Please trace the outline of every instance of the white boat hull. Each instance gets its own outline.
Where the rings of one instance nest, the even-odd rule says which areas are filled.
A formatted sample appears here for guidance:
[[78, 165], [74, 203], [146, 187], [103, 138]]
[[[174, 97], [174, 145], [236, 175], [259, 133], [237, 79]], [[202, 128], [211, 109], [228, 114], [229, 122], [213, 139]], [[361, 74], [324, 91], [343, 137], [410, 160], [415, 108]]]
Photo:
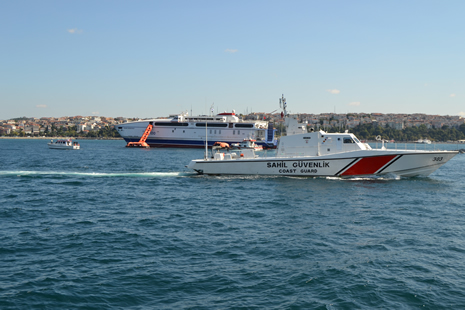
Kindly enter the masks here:
[[359, 151], [323, 156], [283, 158], [278, 157], [222, 160], [193, 160], [187, 167], [200, 174], [217, 175], [223, 174], [234, 175], [265, 175], [311, 177], [325, 177], [330, 176], [345, 177], [392, 174], [405, 177], [428, 176], [458, 153], [457, 151], [439, 151], [435, 152], [373, 150], [369, 151]]
[[75, 150], [80, 149], [80, 146], [62, 146], [52, 145], [50, 142], [48, 145], [50, 149], [56, 149], [71, 150]]
[[55, 141], [51, 140], [53, 141], [48, 143], [48, 147], [51, 149], [73, 150], [77, 150], [80, 149], [80, 145], [76, 142], [74, 142], [70, 140], [59, 140]]

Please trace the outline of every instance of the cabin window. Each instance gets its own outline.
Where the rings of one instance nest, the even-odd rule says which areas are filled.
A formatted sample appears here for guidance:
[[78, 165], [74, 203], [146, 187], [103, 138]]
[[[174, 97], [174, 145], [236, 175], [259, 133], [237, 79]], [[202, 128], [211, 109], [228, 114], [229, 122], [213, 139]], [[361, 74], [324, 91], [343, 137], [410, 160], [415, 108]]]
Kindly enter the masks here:
[[254, 124], [236, 124], [235, 127], [238, 128], [253, 128], [254, 126]]
[[344, 138], [343, 143], [356, 143], [350, 138]]
[[237, 134], [240, 135], [240, 131], [239, 129]]
[[218, 133], [217, 132], [217, 130], [214, 130], [214, 134]]
[[[207, 127], [225, 127], [229, 126], [227, 124], [211, 123], [207, 123]], [[205, 123], [197, 123], [196, 126], [199, 127], [204, 127], [206, 126]]]
[[233, 135], [235, 135], [235, 130], [233, 130]]
[[169, 122], [171, 123], [161, 122], [155, 122], [154, 126], [164, 126], [177, 127], [181, 126], [182, 127], [188, 126], [188, 123], [173, 123]]

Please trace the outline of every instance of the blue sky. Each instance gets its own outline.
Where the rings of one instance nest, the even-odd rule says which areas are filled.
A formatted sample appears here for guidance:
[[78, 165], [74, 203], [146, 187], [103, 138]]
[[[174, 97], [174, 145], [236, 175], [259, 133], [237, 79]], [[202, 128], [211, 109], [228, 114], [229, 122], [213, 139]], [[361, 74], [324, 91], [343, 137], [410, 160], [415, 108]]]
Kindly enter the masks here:
[[372, 1], [343, 0], [315, 1], [90, 1], [5, 0], [0, 2], [0, 118], [87, 115], [138, 117], [157, 117], [192, 110], [193, 114], [205, 114], [213, 103], [215, 111], [270, 112], [279, 108], [278, 98], [284, 93], [292, 113], [354, 112], [377, 113], [418, 113], [465, 116], [465, 0], [427, 1]]

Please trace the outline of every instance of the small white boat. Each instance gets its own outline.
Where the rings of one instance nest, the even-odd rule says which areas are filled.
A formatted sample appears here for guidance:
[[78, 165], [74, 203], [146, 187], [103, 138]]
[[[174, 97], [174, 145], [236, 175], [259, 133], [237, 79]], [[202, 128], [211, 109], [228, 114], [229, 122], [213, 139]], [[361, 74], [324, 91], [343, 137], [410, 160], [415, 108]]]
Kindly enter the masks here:
[[431, 140], [427, 139], [420, 139], [416, 141], [416, 143], [423, 144], [431, 144]]
[[49, 148], [52, 149], [62, 149], [73, 150], [80, 149], [80, 146], [78, 142], [74, 141], [71, 140], [73, 139], [61, 139], [54, 141], [55, 140], [50, 140], [52, 141], [48, 143]]
[[187, 167], [200, 174], [215, 175], [271, 175], [290, 176], [323, 177], [379, 176], [389, 174], [405, 177], [428, 176], [456, 155], [458, 151], [389, 150], [384, 147], [384, 141], [381, 149], [372, 149], [368, 144], [360, 142], [355, 135], [347, 132], [343, 133], [327, 133], [323, 131], [315, 131], [307, 132], [306, 124], [298, 123], [297, 117], [288, 115], [286, 111], [286, 103], [284, 97], [279, 100], [283, 105], [283, 111], [282, 115], [285, 119], [285, 123], [287, 135], [280, 138], [275, 157], [259, 157], [253, 148], [235, 149], [213, 148], [211, 156], [206, 153], [204, 159], [196, 159], [191, 161]]

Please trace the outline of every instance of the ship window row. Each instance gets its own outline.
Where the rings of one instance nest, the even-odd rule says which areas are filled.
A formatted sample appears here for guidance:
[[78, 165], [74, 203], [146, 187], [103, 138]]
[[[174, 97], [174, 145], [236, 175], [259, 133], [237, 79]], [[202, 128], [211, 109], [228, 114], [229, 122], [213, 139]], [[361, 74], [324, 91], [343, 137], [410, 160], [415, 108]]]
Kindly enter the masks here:
[[155, 126], [166, 126], [183, 127], [188, 126], [188, 123], [176, 123], [160, 122], [155, 122]]
[[[254, 124], [235, 124], [234, 127], [237, 128], [253, 128], [254, 126]], [[224, 123], [223, 124], [213, 123], [207, 123], [207, 126], [210, 127], [228, 127], [228, 124]], [[205, 123], [197, 123], [196, 126], [201, 127], [205, 127]]]
[[205, 121], [205, 120], [209, 121], [207, 120], [213, 120], [211, 121], [216, 120], [221, 121], [225, 119], [221, 118], [187, 118], [188, 121], [196, 121], [201, 120]]
[[[154, 126], [158, 126], [163, 127], [161, 126], [178, 127], [186, 127], [190, 124], [188, 123], [184, 123], [164, 122], [156, 122], [155, 121]], [[219, 127], [224, 128], [228, 127], [228, 123], [207, 123], [207, 127]], [[253, 128], [255, 124], [235, 124], [235, 128]], [[206, 127], [205, 123], [196, 123], [197, 128], [198, 127]], [[120, 127], [118, 127], [118, 129], [123, 129]]]
[[[213, 124], [207, 123], [207, 127], [227, 127], [228, 125], [229, 124], [225, 124], [211, 123]], [[199, 127], [204, 127], [206, 126], [205, 123], [197, 123], [196, 126]]]
[[253, 128], [254, 126], [254, 124], [235, 124], [235, 127], [238, 128]]

